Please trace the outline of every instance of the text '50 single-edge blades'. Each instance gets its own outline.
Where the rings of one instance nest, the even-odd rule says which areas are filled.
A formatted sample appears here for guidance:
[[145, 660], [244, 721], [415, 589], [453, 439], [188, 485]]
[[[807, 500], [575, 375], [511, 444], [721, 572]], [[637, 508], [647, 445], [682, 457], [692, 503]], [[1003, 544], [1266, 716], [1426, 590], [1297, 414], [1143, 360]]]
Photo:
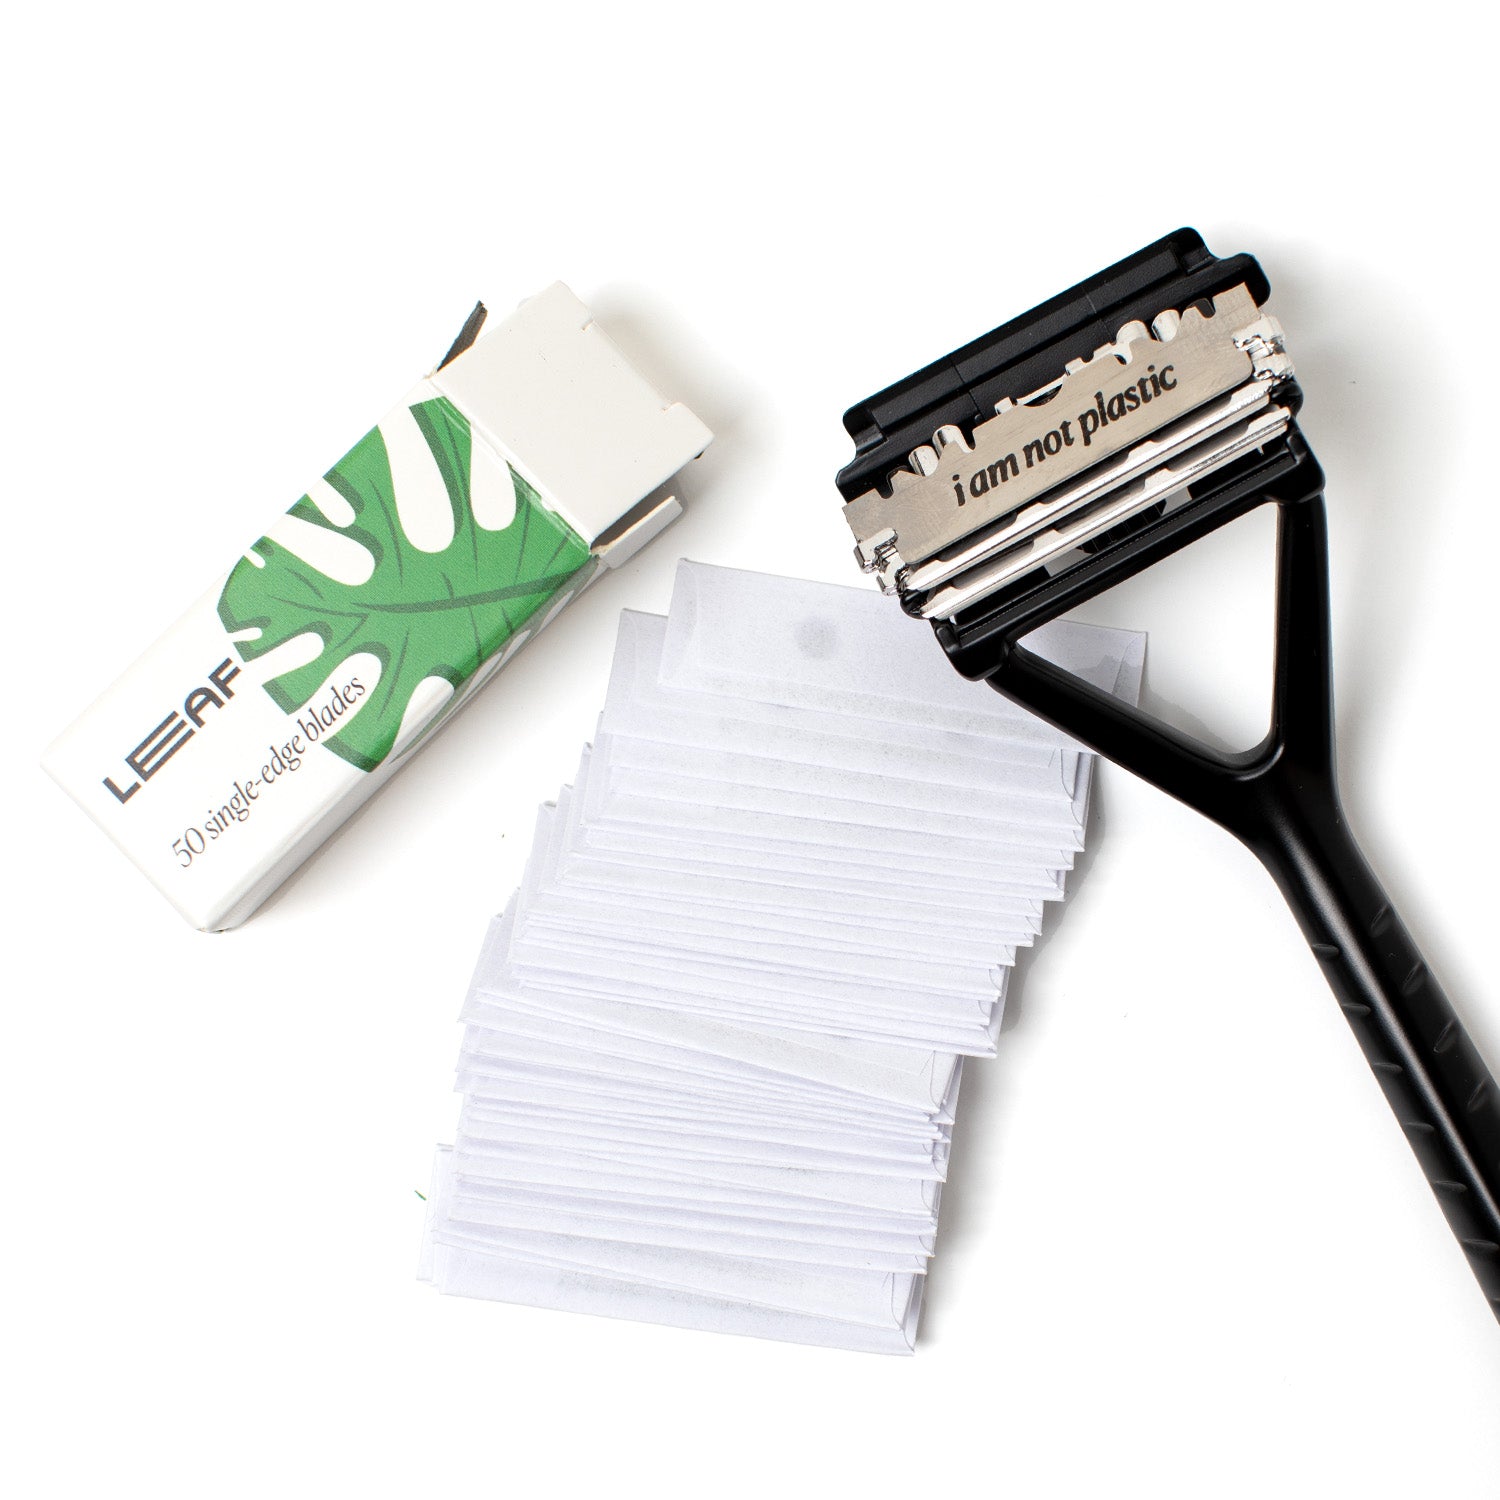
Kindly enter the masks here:
[[[1324, 477], [1294, 422], [1302, 398], [1278, 323], [1262, 311], [1269, 284], [1252, 256], [1214, 257], [1192, 229], [1175, 232], [849, 410], [844, 419], [857, 453], [838, 478], [859, 561], [908, 612], [930, 621], [958, 671], [996, 689], [1227, 828], [1261, 859], [1292, 908], [1496, 1316], [1500, 1318], [1500, 1091], [1354, 841], [1341, 810], [1335, 766]], [[1229, 755], [1190, 738], [1049, 664], [1021, 644], [1027, 632], [1263, 503], [1278, 507], [1277, 611], [1271, 730], [1255, 750]]]

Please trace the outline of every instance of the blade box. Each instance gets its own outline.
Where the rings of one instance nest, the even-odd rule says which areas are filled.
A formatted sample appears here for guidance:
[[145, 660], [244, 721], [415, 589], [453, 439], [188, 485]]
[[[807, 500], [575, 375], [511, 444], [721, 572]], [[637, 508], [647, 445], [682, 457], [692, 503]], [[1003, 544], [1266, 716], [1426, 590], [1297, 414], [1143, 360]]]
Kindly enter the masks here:
[[240, 924], [510, 658], [606, 569], [621, 564], [680, 515], [680, 505], [660, 489], [710, 442], [710, 432], [685, 406], [665, 399], [627, 362], [572, 293], [559, 282], [484, 334], [479, 308], [444, 361], [322, 476], [186, 614], [48, 748], [43, 765], [196, 928], [219, 931]]

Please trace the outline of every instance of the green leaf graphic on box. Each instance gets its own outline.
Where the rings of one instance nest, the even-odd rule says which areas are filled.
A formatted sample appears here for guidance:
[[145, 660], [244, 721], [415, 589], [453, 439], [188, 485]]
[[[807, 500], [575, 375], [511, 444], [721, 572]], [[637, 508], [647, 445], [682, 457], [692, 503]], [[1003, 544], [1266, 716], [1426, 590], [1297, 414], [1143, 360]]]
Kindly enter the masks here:
[[382, 663], [378, 684], [322, 743], [362, 770], [375, 769], [391, 750], [414, 691], [425, 678], [444, 678], [457, 690], [590, 560], [588, 545], [541, 503], [534, 489], [512, 470], [516, 515], [504, 530], [486, 530], [475, 523], [470, 499], [471, 437], [468, 421], [443, 397], [410, 408], [447, 491], [454, 522], [454, 538], [438, 553], [417, 550], [401, 528], [386, 443], [376, 427], [325, 475], [326, 481], [355, 511], [349, 525], [335, 527], [306, 495], [289, 514], [362, 543], [375, 559], [370, 580], [353, 586], [331, 578], [266, 536], [252, 547], [262, 565], [243, 558], [229, 575], [217, 612], [229, 632], [259, 629], [259, 637], [235, 643], [248, 662], [309, 631], [321, 637], [323, 649], [314, 661], [267, 681], [266, 691], [284, 712], [305, 708], [341, 663], [358, 653], [371, 652]]

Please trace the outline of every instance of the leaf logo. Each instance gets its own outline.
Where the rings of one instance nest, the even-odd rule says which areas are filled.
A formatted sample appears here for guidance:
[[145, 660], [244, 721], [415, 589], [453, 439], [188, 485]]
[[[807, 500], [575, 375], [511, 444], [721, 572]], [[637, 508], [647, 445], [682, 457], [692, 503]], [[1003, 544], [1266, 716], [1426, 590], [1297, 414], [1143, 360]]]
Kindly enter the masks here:
[[[534, 489], [511, 469], [482, 453], [476, 461], [468, 421], [445, 397], [408, 408], [422, 440], [406, 446], [389, 420], [366, 435], [324, 478], [332, 494], [321, 508], [309, 494], [288, 512], [299, 521], [360, 544], [374, 561], [367, 581], [356, 584], [336, 580], [272, 537], [262, 537], [229, 574], [217, 608], [229, 633], [259, 632], [235, 644], [247, 662], [311, 631], [323, 642], [314, 660], [275, 676], [264, 689], [287, 714], [305, 707], [339, 665], [357, 653], [372, 653], [381, 663], [379, 682], [336, 732], [320, 742], [363, 771], [374, 770], [390, 753], [415, 690], [426, 679], [441, 678], [458, 690], [591, 560], [588, 545], [542, 504]], [[418, 547], [402, 524], [393, 469], [401, 485], [439, 486], [452, 513], [452, 538], [437, 552]], [[514, 486], [514, 513], [498, 530], [482, 526], [475, 516], [476, 489]]]

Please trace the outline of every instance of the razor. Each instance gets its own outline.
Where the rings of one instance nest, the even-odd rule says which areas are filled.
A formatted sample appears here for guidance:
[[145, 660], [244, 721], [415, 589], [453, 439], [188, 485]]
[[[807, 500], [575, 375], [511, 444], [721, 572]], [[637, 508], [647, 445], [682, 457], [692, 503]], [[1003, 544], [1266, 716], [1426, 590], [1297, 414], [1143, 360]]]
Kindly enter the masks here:
[[[857, 452], [837, 478], [859, 563], [912, 615], [928, 621], [958, 672], [993, 688], [1221, 825], [1256, 853], [1288, 901], [1496, 1316], [1500, 1318], [1500, 1097], [1493, 1078], [1354, 840], [1342, 811], [1336, 772], [1324, 477], [1295, 422], [1302, 398], [1279, 322], [1263, 310], [1270, 286], [1253, 256], [1214, 257], [1194, 230], [1175, 232], [848, 410], [844, 420]], [[1269, 733], [1253, 751], [1225, 754], [1094, 688], [1026, 648], [1028, 632], [1254, 508], [1277, 507], [1275, 660]]]

